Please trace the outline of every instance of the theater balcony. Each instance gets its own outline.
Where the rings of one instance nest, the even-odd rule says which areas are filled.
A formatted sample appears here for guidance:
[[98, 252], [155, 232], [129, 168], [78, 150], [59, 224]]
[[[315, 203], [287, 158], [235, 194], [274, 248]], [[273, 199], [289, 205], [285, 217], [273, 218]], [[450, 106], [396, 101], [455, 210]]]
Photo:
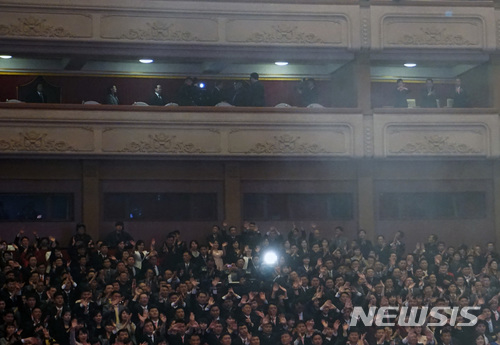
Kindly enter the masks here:
[[[351, 230], [362, 228], [389, 238], [398, 230], [407, 228], [407, 244], [419, 242], [424, 234], [440, 232], [452, 241], [500, 240], [500, 78], [500, 13], [496, 1], [356, 0], [216, 0], [181, 1], [159, 0], [2, 0], [0, 4], [0, 58], [0, 95], [0, 203], [8, 201], [14, 218], [0, 220], [2, 236], [14, 236], [20, 228], [44, 231], [68, 240], [76, 222], [83, 221], [96, 239], [118, 219], [125, 219], [129, 230], [137, 236], [152, 238], [166, 229], [181, 229], [188, 239], [225, 220], [234, 225], [252, 218], [264, 227], [274, 224], [288, 230], [292, 223], [316, 221], [328, 231], [340, 224]], [[174, 104], [185, 76], [197, 77], [210, 89], [219, 80], [231, 91], [235, 81], [247, 82], [251, 72], [257, 72], [265, 89], [265, 107], [151, 106], [132, 105], [148, 101], [156, 85], [162, 85], [164, 97]], [[298, 91], [303, 78], [313, 78], [318, 88], [318, 106], [307, 108]], [[33, 104], [24, 102], [39, 80], [51, 91], [49, 104]], [[436, 108], [424, 108], [421, 97], [427, 78], [432, 78], [437, 92]], [[40, 202], [48, 211], [40, 219], [22, 218], [25, 200]], [[397, 79], [403, 79], [408, 89], [408, 109], [395, 107], [394, 97]], [[469, 96], [467, 108], [454, 108], [453, 94], [457, 77]], [[118, 90], [119, 105], [103, 105], [107, 90], [114, 84]], [[138, 61], [144, 57], [155, 61], [147, 65]], [[285, 67], [274, 62], [289, 62]]]

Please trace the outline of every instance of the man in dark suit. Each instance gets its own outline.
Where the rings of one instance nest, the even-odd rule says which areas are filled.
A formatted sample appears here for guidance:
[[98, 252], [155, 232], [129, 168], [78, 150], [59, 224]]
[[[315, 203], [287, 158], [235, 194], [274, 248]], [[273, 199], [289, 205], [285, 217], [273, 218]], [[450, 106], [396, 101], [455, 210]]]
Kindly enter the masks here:
[[211, 91], [210, 100], [211, 105], [216, 105], [221, 102], [226, 101], [227, 101], [227, 97], [224, 88], [224, 82], [222, 81], [216, 81], [214, 87]]
[[36, 90], [27, 97], [26, 102], [31, 103], [47, 103], [47, 97], [45, 93], [44, 94], [44, 89], [43, 84], [39, 83], [40, 84], [37, 84]]
[[161, 94], [162, 92], [162, 86], [158, 84], [156, 87], [155, 86], [154, 93], [150, 99], [148, 103], [149, 105], [164, 106], [166, 103]]
[[192, 262], [191, 257], [191, 253], [187, 251], [185, 251], [182, 255], [182, 262], [178, 264], [176, 268], [177, 274], [177, 275], [181, 281], [183, 281], [188, 280], [196, 275], [196, 274], [198, 270], [195, 264], [193, 263]]
[[265, 106], [265, 94], [264, 87], [260, 81], [259, 80], [259, 75], [254, 72], [250, 74], [250, 82], [248, 106], [258, 107], [262, 107]]
[[170, 328], [169, 327], [168, 334], [168, 340], [170, 345], [185, 345], [189, 344], [188, 338], [186, 335], [186, 322], [183, 320], [175, 320]]
[[160, 336], [154, 331], [154, 326], [153, 322], [149, 319], [146, 319], [142, 328], [138, 327], [136, 331], [136, 338], [138, 339], [138, 343], [142, 344], [143, 343], [147, 343], [147, 345], [155, 345], [156, 343], [155, 342], [159, 339], [156, 339]]

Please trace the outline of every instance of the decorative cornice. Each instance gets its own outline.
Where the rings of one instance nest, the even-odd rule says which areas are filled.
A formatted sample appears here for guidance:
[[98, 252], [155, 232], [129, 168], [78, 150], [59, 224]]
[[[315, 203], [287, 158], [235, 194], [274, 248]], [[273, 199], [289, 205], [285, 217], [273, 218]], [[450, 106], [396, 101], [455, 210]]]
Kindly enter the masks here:
[[198, 153], [205, 153], [202, 149], [195, 147], [195, 145], [191, 143], [187, 143], [175, 141], [176, 136], [171, 136], [162, 133], [158, 134], [152, 134], [148, 135], [148, 139], [144, 141], [132, 142], [128, 143], [125, 148], [118, 152], [128, 152], [159, 153], [185, 153], [189, 154]]
[[395, 39], [389, 42], [390, 44], [418, 46], [433, 46], [437, 45], [448, 46], [468, 46], [475, 45], [475, 43], [471, 42], [463, 37], [462, 35], [450, 34], [445, 33], [447, 29], [445, 28], [440, 29], [435, 27], [427, 27], [423, 28], [419, 28], [422, 33], [410, 34], [406, 34], [402, 35], [399, 39]]
[[247, 39], [247, 42], [266, 43], [326, 43], [314, 34], [313, 33], [299, 32], [297, 26], [281, 25], [272, 26], [273, 31], [269, 32], [265, 31], [254, 33]]
[[432, 136], [424, 136], [426, 142], [408, 143], [402, 148], [396, 151], [392, 151], [393, 153], [414, 154], [477, 154], [482, 152], [465, 144], [455, 143], [448, 143], [449, 137], [445, 137], [438, 135], [434, 135]]
[[327, 151], [316, 144], [311, 144], [307, 143], [299, 142], [300, 137], [295, 137], [288, 135], [284, 135], [280, 136], [274, 136], [274, 141], [270, 142], [260, 143], [257, 144], [246, 153], [249, 154], [311, 154], [327, 153]]
[[48, 134], [46, 133], [41, 133], [34, 131], [27, 132], [23, 132], [19, 133], [19, 139], [0, 140], [0, 151], [25, 152], [33, 151], [40, 152], [75, 152], [77, 150], [63, 141], [58, 141], [47, 138]]
[[62, 38], [71, 37], [75, 37], [74, 35], [67, 31], [61, 26], [56, 27], [51, 25], [46, 25], [46, 19], [41, 18], [37, 18], [33, 16], [22, 18], [16, 18], [19, 22], [18, 24], [0, 25], [0, 36], [19, 36], [42, 37], [58, 37]]
[[173, 25], [167, 22], [161, 21], [156, 21], [152, 23], [145, 23], [149, 27], [145, 29], [131, 29], [120, 37], [124, 39], [137, 40], [167, 41], [201, 41], [197, 36], [193, 36], [191, 32], [177, 30], [177, 31], [172, 30]]

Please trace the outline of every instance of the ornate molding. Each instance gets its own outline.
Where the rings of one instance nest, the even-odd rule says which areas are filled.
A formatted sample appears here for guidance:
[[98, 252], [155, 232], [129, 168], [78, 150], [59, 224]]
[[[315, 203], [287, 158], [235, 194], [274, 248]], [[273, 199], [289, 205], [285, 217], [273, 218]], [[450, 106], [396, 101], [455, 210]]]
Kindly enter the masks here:
[[426, 142], [408, 143], [402, 148], [396, 151], [392, 151], [393, 153], [414, 154], [477, 154], [482, 152], [465, 144], [456, 143], [452, 143], [448, 142], [449, 137], [445, 137], [438, 135], [434, 135], [430, 136], [424, 136]]
[[300, 137], [296, 137], [288, 135], [283, 135], [281, 136], [274, 136], [274, 141], [270, 142], [260, 143], [257, 144], [246, 153], [249, 154], [311, 154], [327, 153], [327, 151], [316, 144], [303, 143], [299, 141]]
[[364, 142], [365, 156], [369, 157], [373, 157], [374, 153], [374, 147], [373, 126], [373, 118], [370, 116], [366, 116], [363, 118], [364, 132]]
[[370, 19], [368, 15], [367, 15], [363, 17], [361, 24], [361, 46], [364, 48], [369, 48], [370, 46]]
[[144, 141], [132, 142], [126, 145], [126, 147], [117, 152], [128, 152], [157, 153], [185, 153], [189, 154], [198, 153], [204, 153], [205, 151], [201, 149], [196, 147], [193, 143], [186, 143], [175, 140], [176, 136], [171, 136], [162, 133], [158, 134], [152, 134], [148, 135], [148, 139]]
[[18, 18], [16, 19], [20, 22], [18, 24], [0, 25], [0, 36], [19, 36], [42, 37], [59, 37], [63, 38], [70, 37], [76, 37], [61, 26], [54, 26], [46, 24], [46, 19], [41, 18], [37, 18], [33, 16], [28, 16], [30, 17]]
[[270, 32], [266, 31], [258, 32], [254, 33], [247, 38], [246, 42], [265, 43], [327, 43], [313, 33], [300, 32], [297, 26], [281, 25], [273, 25]]
[[41, 133], [34, 131], [30, 131], [28, 132], [19, 132], [19, 139], [0, 140], [0, 151], [25, 152], [33, 151], [40, 152], [75, 152], [77, 150], [63, 141], [58, 141], [47, 138], [49, 134], [45, 133]]
[[437, 45], [450, 46], [467, 46], [476, 45], [476, 44], [466, 39], [461, 35], [455, 34], [450, 34], [446, 33], [447, 29], [445, 28], [440, 29], [436, 27], [424, 27], [419, 29], [422, 33], [410, 34], [406, 34], [402, 35], [399, 39], [397, 38], [389, 42], [390, 44], [401, 45], [433, 46]]
[[142, 40], [165, 41], [201, 41], [198, 37], [193, 35], [190, 32], [178, 30], [177, 31], [172, 29], [174, 25], [167, 22], [161, 21], [155, 21], [152, 23], [145, 23], [149, 27], [145, 29], [130, 29], [127, 33], [122, 35], [121, 38], [125, 39], [134, 40]]

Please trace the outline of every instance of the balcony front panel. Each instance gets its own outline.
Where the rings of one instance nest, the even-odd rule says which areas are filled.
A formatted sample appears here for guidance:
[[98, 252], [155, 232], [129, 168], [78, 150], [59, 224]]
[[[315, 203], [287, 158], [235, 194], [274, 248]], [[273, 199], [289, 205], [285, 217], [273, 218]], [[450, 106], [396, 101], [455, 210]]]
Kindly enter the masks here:
[[[85, 41], [87, 49], [93, 45], [101, 47], [106, 43], [127, 45], [142, 44], [156, 45], [169, 43], [180, 48], [184, 45], [199, 45], [218, 46], [251, 46], [255, 47], [274, 45], [289, 47], [303, 47], [355, 49], [360, 45], [359, 31], [360, 33], [359, 6], [343, 4], [333, 6], [318, 4], [311, 6], [300, 4], [251, 4], [198, 2], [159, 2], [151, 1], [139, 8], [135, 5], [126, 4], [116, 7], [115, 1], [104, 1], [98, 5], [89, 3], [84, 7], [68, 2], [63, 10], [60, 6], [0, 4], [0, 39], [9, 40], [27, 40], [26, 44], [32, 44], [37, 41], [50, 41], [62, 43]], [[112, 56], [113, 51], [99, 53]]]
[[453, 6], [447, 7], [435, 6], [386, 6], [380, 5], [371, 7], [371, 47], [375, 50], [400, 49], [446, 49], [477, 50], [492, 50], [496, 49], [495, 11], [487, 7], [467, 7]]
[[479, 112], [463, 110], [443, 109], [433, 114], [427, 111], [413, 111], [409, 110], [399, 112], [395, 109], [389, 112], [381, 109], [373, 114], [374, 127], [374, 148], [375, 156], [381, 158], [414, 158], [423, 157], [427, 158], [438, 157], [455, 158], [459, 157], [468, 158], [494, 158], [499, 156], [499, 119], [497, 113]]
[[0, 108], [0, 151], [2, 155], [46, 155], [77, 156], [81, 155], [100, 156], [152, 156], [235, 157], [331, 157], [354, 158], [363, 156], [363, 116], [355, 109], [327, 109], [315, 111], [300, 109], [286, 109], [266, 108], [258, 109], [242, 108], [229, 110], [212, 108], [168, 108], [121, 106], [115, 107], [54, 105], [43, 107], [26, 104], [2, 104]]

